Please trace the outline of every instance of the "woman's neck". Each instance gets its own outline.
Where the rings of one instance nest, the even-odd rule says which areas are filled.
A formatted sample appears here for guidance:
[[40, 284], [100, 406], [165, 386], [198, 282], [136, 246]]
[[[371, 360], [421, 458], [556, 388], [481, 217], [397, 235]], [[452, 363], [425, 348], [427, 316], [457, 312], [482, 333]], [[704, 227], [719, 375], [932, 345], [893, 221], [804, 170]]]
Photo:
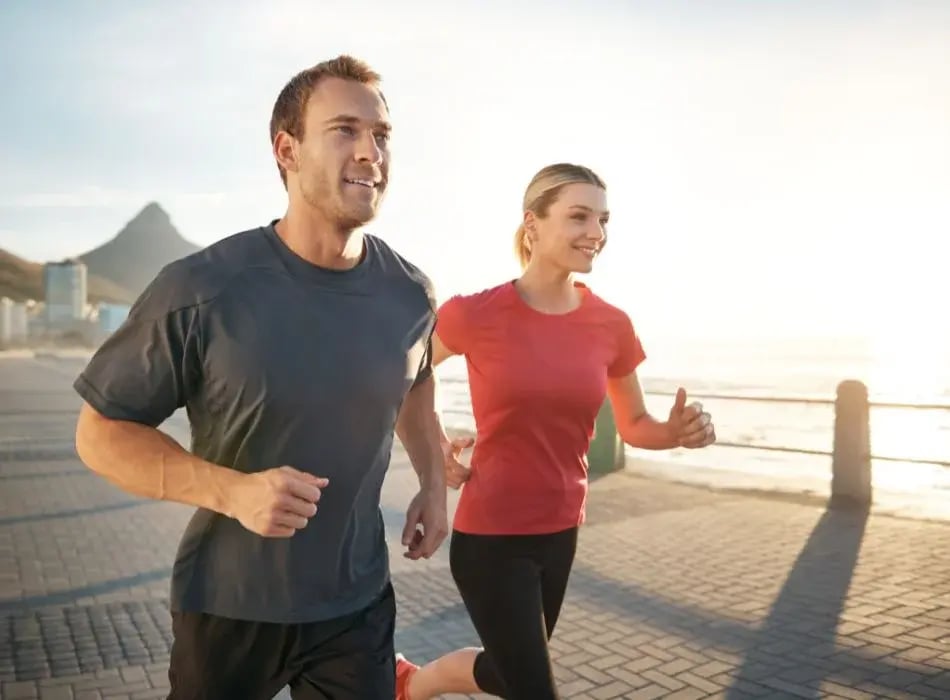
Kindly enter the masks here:
[[530, 306], [541, 312], [554, 314], [567, 313], [577, 308], [581, 302], [581, 293], [576, 287], [572, 274], [557, 270], [547, 270], [529, 265], [522, 275], [515, 283], [516, 289], [523, 300]]

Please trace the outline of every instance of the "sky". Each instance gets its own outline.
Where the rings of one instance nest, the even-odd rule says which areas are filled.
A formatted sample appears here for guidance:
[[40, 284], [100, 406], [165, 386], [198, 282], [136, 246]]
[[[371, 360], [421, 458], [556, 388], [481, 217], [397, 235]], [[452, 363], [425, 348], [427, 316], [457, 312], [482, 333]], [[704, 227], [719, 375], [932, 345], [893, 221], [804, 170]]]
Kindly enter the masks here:
[[392, 179], [379, 219], [369, 227], [431, 275], [441, 298], [498, 284], [519, 274], [511, 245], [524, 189], [536, 169], [564, 159], [589, 165], [606, 179], [611, 212], [610, 243], [587, 281], [602, 296], [628, 311], [646, 339], [858, 334], [919, 345], [947, 332], [934, 308], [945, 295], [945, 241], [950, 219], [950, 3], [937, 1], [683, 1], [365, 2], [357, 4], [286, 1], [127, 2], [115, 0], [4, 0], [0, 11], [0, 247], [38, 262], [83, 252], [109, 239], [149, 201], [159, 201], [183, 236], [202, 245], [281, 216], [286, 203], [266, 135], [270, 111], [279, 89], [296, 71], [344, 51], [362, 57], [381, 73], [394, 124]]

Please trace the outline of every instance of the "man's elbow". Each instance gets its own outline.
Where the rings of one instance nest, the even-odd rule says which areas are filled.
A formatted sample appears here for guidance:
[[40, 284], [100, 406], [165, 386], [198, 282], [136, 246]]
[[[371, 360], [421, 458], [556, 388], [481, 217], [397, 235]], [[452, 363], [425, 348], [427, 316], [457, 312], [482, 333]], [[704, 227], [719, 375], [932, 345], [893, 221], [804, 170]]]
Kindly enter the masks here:
[[75, 435], [75, 446], [77, 455], [84, 465], [93, 471], [98, 473], [102, 472], [101, 447], [107, 444], [108, 438], [106, 434], [108, 419], [101, 414], [88, 404], [84, 403], [79, 413]]
[[420, 424], [419, 426], [418, 414], [416, 411], [404, 410], [399, 415], [396, 422], [396, 435], [404, 445], [408, 442], [412, 442], [419, 432]]

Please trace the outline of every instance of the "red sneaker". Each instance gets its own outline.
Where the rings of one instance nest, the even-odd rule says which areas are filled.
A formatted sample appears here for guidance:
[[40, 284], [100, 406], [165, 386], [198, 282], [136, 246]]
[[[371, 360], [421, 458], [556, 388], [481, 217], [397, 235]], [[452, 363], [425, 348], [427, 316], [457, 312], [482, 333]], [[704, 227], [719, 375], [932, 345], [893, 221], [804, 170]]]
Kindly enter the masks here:
[[406, 659], [400, 652], [395, 655], [396, 663], [396, 687], [395, 700], [410, 700], [409, 693], [409, 682], [411, 677], [419, 667]]

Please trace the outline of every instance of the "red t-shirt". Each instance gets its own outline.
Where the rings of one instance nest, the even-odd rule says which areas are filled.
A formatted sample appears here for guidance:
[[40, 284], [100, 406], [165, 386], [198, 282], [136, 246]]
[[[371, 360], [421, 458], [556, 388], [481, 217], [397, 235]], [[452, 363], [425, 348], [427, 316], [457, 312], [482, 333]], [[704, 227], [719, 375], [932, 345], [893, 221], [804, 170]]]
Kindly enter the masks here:
[[455, 530], [475, 534], [540, 534], [561, 531], [583, 523], [587, 493], [587, 455], [597, 414], [606, 397], [607, 378], [628, 376], [646, 357], [628, 315], [594, 295], [586, 286], [576, 283], [583, 300], [575, 310], [564, 314], [544, 314], [523, 302], [512, 281], [476, 294], [452, 297], [439, 308], [435, 332], [446, 347], [466, 358], [477, 437], [471, 461], [471, 477], [463, 486], [454, 521]]

